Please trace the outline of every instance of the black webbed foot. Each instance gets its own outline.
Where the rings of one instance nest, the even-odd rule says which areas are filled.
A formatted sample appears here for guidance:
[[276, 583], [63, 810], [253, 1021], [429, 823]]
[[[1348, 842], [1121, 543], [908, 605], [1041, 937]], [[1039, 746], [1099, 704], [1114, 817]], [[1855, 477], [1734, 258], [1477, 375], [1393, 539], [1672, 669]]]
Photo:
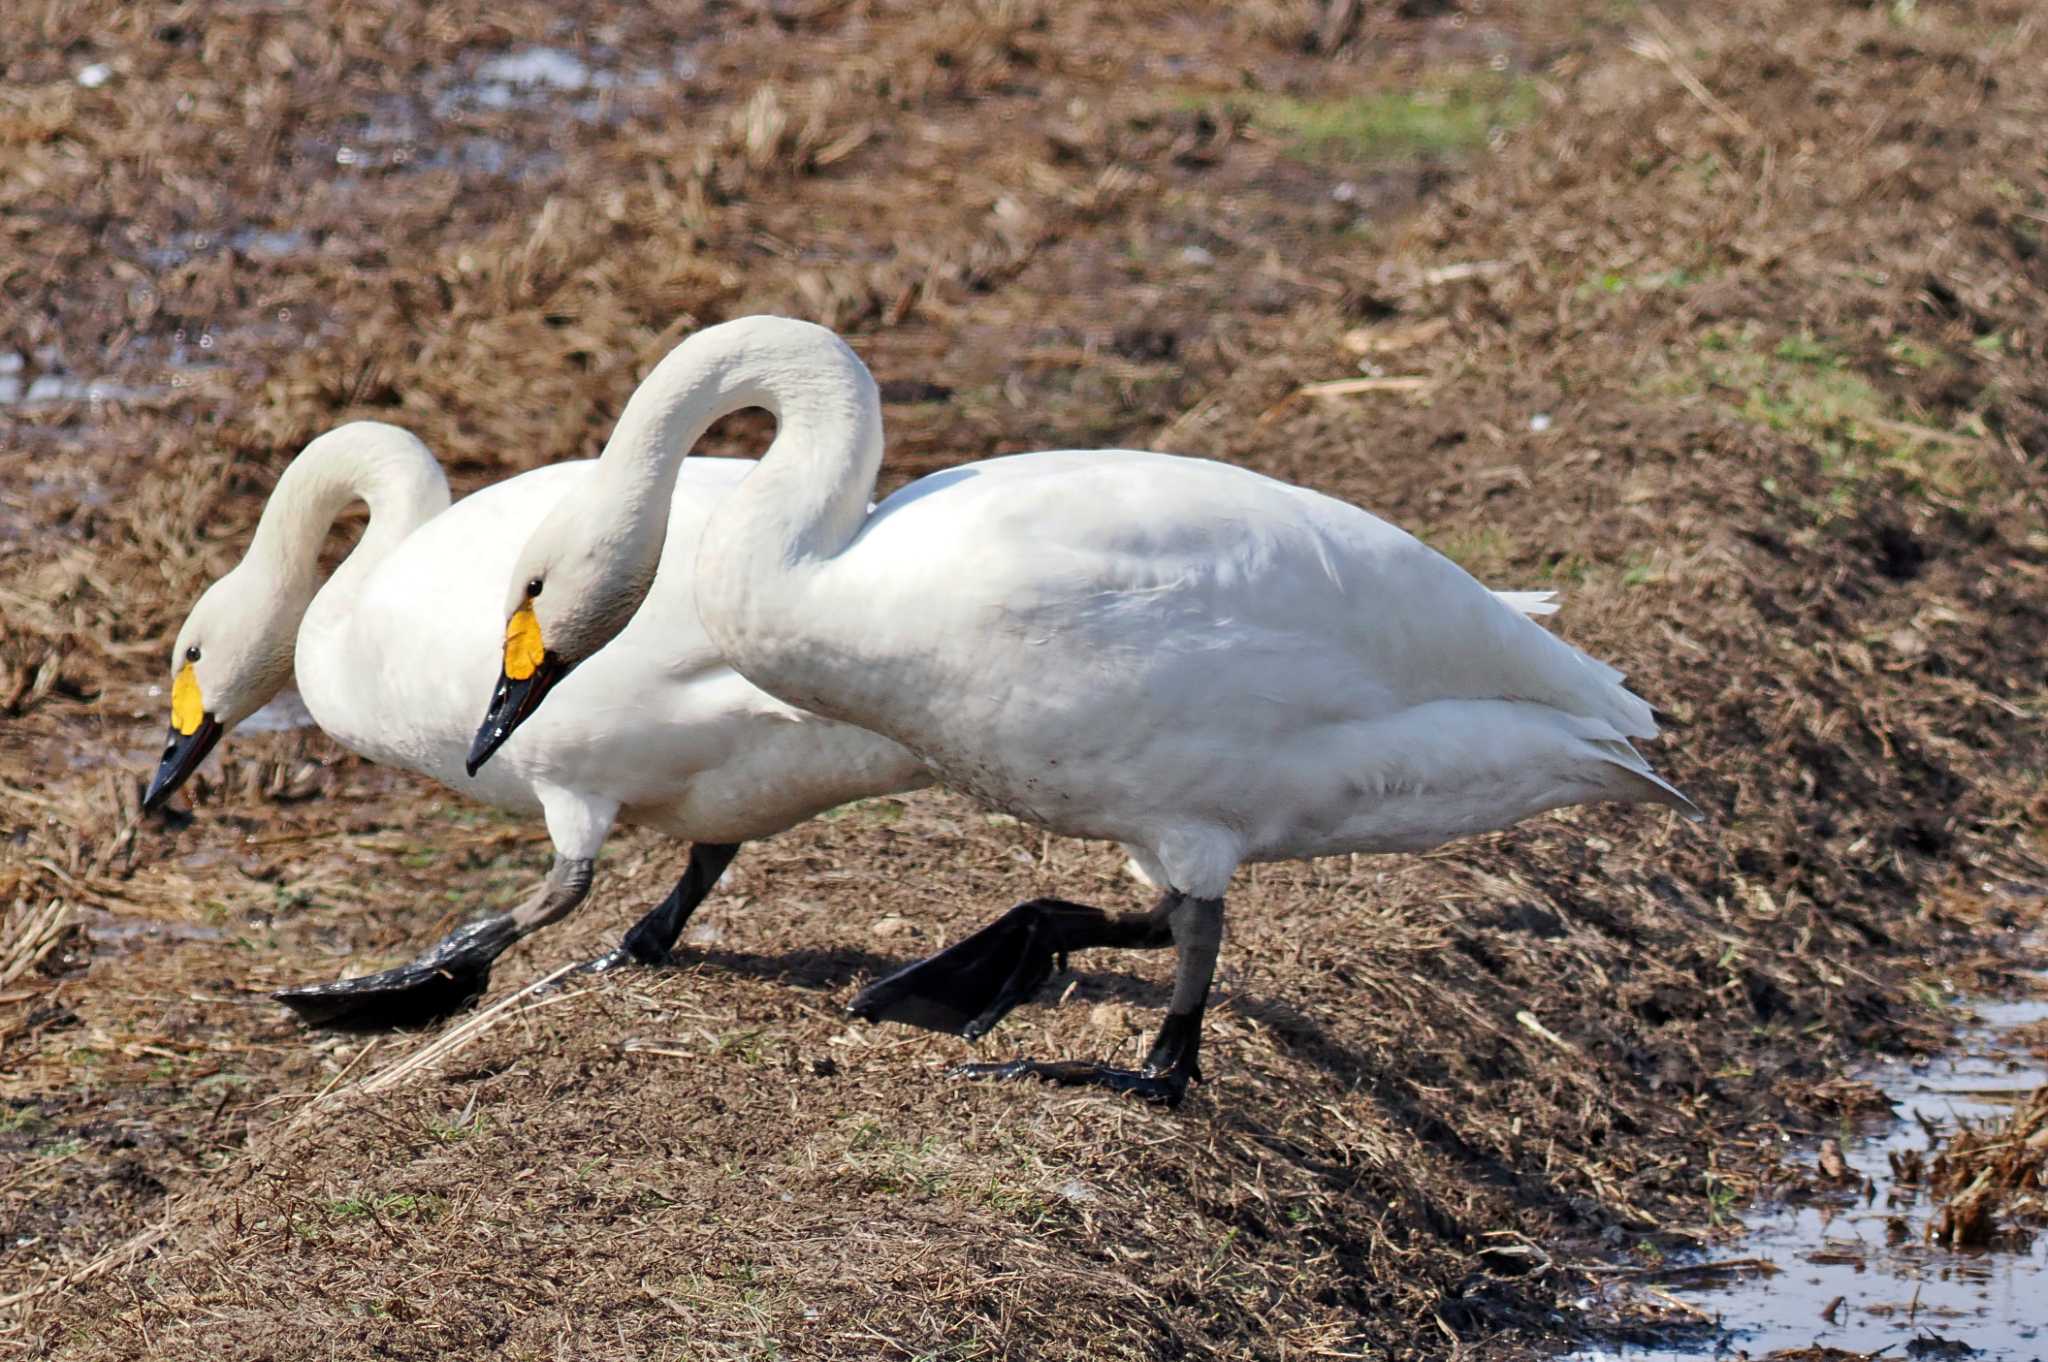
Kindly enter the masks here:
[[951, 1077], [980, 1079], [1010, 1079], [1033, 1078], [1063, 1086], [1095, 1086], [1171, 1108], [1180, 1106], [1191, 1078], [1200, 1078], [1198, 1069], [1190, 1072], [1122, 1069], [1099, 1063], [1080, 1061], [1042, 1061], [1023, 1059], [1008, 1062], [959, 1064], [947, 1071]]
[[619, 963], [633, 963], [653, 967], [665, 967], [676, 963], [673, 946], [680, 933], [681, 921], [671, 925], [664, 920], [660, 909], [643, 918], [627, 931], [618, 947], [608, 955], [622, 958]]
[[591, 959], [579, 966], [575, 973], [594, 974], [608, 973], [625, 967], [646, 964], [657, 964], [666, 962], [643, 962], [620, 946]]
[[648, 920], [644, 919], [627, 932], [619, 946], [585, 963], [577, 972], [588, 973], [604, 973], [627, 967], [644, 967], [659, 968], [671, 966], [677, 963], [669, 944], [662, 940], [660, 932], [648, 929]]
[[1015, 906], [990, 925], [930, 957], [892, 973], [861, 991], [847, 1008], [850, 1014], [870, 1022], [889, 1021], [960, 1035], [972, 1041], [994, 1028], [1008, 1012], [1034, 995], [1057, 970], [1065, 967], [1067, 951], [1104, 941], [1114, 921], [1100, 910], [1057, 900], [1034, 900]]
[[1198, 1058], [1202, 1024], [1222, 931], [1222, 899], [1198, 899], [1169, 889], [1151, 914], [1110, 916], [1085, 906], [1047, 898], [1020, 904], [991, 925], [947, 949], [878, 981], [856, 997], [848, 1011], [869, 1021], [892, 1020], [978, 1038], [1046, 981], [1068, 951], [1105, 946], [1147, 950], [1171, 943], [1177, 948], [1175, 987], [1169, 1010], [1142, 1066], [1134, 1071], [1094, 1062], [1022, 1060], [959, 1065], [950, 1071], [956, 1077], [1005, 1079], [1032, 1078], [1068, 1086], [1093, 1085], [1169, 1107], [1179, 1106], [1190, 1082], [1202, 1079]]
[[1094, 1062], [1018, 1060], [999, 1063], [970, 1063], [956, 1066], [948, 1072], [954, 1077], [1007, 1079], [1034, 1078], [1064, 1086], [1097, 1086], [1167, 1107], [1179, 1107], [1190, 1082], [1203, 1080], [1198, 1058], [1202, 1013], [1199, 1009], [1168, 1015], [1143, 1065], [1135, 1071]]
[[707, 896], [739, 849], [738, 844], [697, 843], [693, 846], [687, 868], [668, 896], [629, 929], [618, 947], [584, 964], [578, 973], [602, 973], [633, 965], [661, 968], [676, 964], [673, 949], [691, 915]]
[[423, 1025], [459, 1011], [480, 996], [488, 985], [494, 960], [519, 937], [509, 914], [499, 914], [463, 926], [409, 963], [363, 977], [279, 990], [271, 996], [290, 1007], [308, 1025], [349, 1030], [372, 1030]]

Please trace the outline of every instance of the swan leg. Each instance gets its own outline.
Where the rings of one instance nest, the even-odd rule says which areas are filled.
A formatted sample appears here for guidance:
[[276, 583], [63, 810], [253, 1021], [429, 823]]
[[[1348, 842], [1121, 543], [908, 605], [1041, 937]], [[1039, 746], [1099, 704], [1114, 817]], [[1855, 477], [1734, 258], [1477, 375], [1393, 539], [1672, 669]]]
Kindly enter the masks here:
[[1177, 955], [1175, 987], [1166, 1018], [1144, 1063], [1137, 1071], [1083, 1061], [1018, 1061], [958, 1065], [950, 1072], [959, 1077], [1010, 1079], [1030, 1077], [1067, 1086], [1094, 1085], [1171, 1107], [1178, 1107], [1190, 1082], [1202, 1079], [1198, 1058], [1201, 1027], [1222, 937], [1223, 901], [1171, 894], [1164, 905]]
[[1094, 907], [1046, 897], [1018, 904], [994, 922], [944, 950], [889, 975], [866, 988], [849, 1004], [849, 1014], [871, 1022], [892, 1021], [977, 1039], [995, 1027], [1007, 1013], [1034, 995], [1057, 969], [1064, 969], [1068, 952], [1097, 947], [1147, 949], [1167, 946], [1173, 939], [1168, 917], [1174, 897], [1169, 894], [1149, 913], [1112, 915]]
[[514, 909], [463, 925], [408, 963], [367, 976], [280, 990], [272, 995], [310, 1025], [352, 1029], [377, 1029], [424, 1024], [457, 1011], [485, 991], [494, 961], [515, 942], [569, 913], [588, 895], [595, 861], [556, 856], [544, 882]]
[[585, 965], [586, 971], [601, 972], [631, 964], [660, 966], [672, 963], [672, 949], [696, 908], [703, 902], [740, 849], [738, 844], [695, 843], [684, 872], [666, 898], [626, 932], [619, 946]]

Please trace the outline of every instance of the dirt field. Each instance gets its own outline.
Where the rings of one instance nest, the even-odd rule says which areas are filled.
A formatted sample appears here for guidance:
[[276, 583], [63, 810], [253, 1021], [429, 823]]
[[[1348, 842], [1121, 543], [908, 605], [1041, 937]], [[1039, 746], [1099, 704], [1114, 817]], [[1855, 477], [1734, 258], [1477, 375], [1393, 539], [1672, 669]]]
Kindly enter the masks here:
[[[1576, 1301], [1717, 1238], [1798, 1137], [1835, 1133], [1870, 1097], [1844, 1074], [1865, 1056], [1938, 1044], [1961, 992], [2010, 985], [2043, 914], [2048, 615], [2048, 25], [2027, 0], [1649, 6], [1420, 0], [1224, 6], [807, 0], [674, 7], [526, 0], [419, 7], [15, 0], [0, 50], [0, 1351], [48, 1358], [1496, 1357], [1686, 1325], [1683, 1311], [1589, 1316]], [[745, 852], [693, 925], [685, 967], [594, 982], [377, 1040], [303, 1033], [267, 991], [395, 960], [480, 909], [506, 906], [547, 864], [543, 832], [346, 756], [312, 731], [233, 736], [169, 820], [136, 815], [167, 717], [163, 661], [183, 610], [238, 555], [276, 473], [311, 434], [358, 416], [407, 424], [445, 458], [459, 490], [599, 446], [635, 378], [695, 325], [766, 309], [840, 327], [885, 383], [890, 481], [1012, 449], [1124, 443], [1227, 458], [1349, 498], [1418, 531], [1494, 585], [1562, 591], [1561, 634], [1621, 667], [1671, 721], [1650, 755], [1713, 819], [1582, 809], [1432, 854], [1261, 868], [1239, 876], [1202, 1085], [1174, 1115], [1095, 1094], [945, 1082], [959, 1042], [848, 1024], [839, 1009], [860, 983], [1039, 892], [1136, 907], [1109, 849], [1055, 840], [942, 793], [861, 804]], [[988, 1056], [1140, 1054], [1164, 996], [1165, 960], [1091, 958], [981, 1046]], [[681, 870], [683, 848], [628, 830], [610, 842], [591, 904], [502, 963], [486, 1008], [607, 943]], [[710, 444], [759, 448], [767, 422], [736, 417]]]

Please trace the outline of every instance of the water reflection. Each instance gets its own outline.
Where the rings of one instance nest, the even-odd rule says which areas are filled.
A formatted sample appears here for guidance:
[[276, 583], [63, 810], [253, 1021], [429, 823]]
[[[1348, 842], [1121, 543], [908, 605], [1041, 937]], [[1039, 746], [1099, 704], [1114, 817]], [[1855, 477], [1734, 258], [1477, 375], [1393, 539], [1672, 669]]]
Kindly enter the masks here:
[[[1935, 1208], [1912, 1186], [1894, 1179], [1893, 1157], [1924, 1152], [1963, 1122], [2000, 1121], [2048, 1080], [2048, 1068], [2012, 1037], [2017, 1030], [2048, 1020], [2048, 998], [1977, 1006], [1979, 1021], [1949, 1054], [1923, 1060], [1886, 1062], [1863, 1074], [1895, 1103], [1899, 1118], [1841, 1143], [1846, 1191], [1839, 1199], [1762, 1207], [1745, 1220], [1750, 1232], [1730, 1253], [1770, 1260], [1780, 1270], [1743, 1275], [1696, 1289], [1669, 1282], [1663, 1288], [1718, 1322], [1724, 1332], [1703, 1342], [1596, 1347], [1575, 1354], [1576, 1362], [1689, 1362], [1701, 1358], [1761, 1357], [1784, 1350], [1819, 1348], [1909, 1358], [1971, 1357], [1982, 1362], [2038, 1362], [2048, 1355], [2048, 1233], [2007, 1251], [1954, 1252], [1927, 1243], [1927, 1227]], [[1631, 1289], [1621, 1283], [1612, 1290], [1617, 1301]]]

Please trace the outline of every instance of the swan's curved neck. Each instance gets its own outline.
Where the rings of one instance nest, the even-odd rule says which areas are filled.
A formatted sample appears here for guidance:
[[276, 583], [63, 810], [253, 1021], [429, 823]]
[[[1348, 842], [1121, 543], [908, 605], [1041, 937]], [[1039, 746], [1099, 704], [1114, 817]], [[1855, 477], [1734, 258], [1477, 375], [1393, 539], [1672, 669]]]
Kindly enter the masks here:
[[852, 541], [864, 522], [883, 451], [879, 396], [868, 369], [833, 332], [810, 324], [779, 318], [749, 318], [697, 332], [657, 365], [629, 402], [599, 463], [597, 478], [610, 515], [625, 511], [643, 594], [658, 559], [674, 487], [683, 458], [713, 422], [734, 411], [759, 406], [776, 417], [776, 437], [756, 469], [713, 515], [698, 552], [696, 592], [700, 610], [720, 645], [753, 613], [785, 595], [805, 567], [832, 558]]
[[287, 467], [267, 502], [243, 562], [284, 599], [304, 608], [319, 585], [319, 555], [322, 544], [339, 513], [357, 499], [368, 503], [371, 518], [362, 539], [334, 575], [329, 586], [345, 592], [419, 526], [450, 505], [450, 496], [444, 474], [424, 445], [406, 431], [376, 423], [357, 422], [316, 437]]

